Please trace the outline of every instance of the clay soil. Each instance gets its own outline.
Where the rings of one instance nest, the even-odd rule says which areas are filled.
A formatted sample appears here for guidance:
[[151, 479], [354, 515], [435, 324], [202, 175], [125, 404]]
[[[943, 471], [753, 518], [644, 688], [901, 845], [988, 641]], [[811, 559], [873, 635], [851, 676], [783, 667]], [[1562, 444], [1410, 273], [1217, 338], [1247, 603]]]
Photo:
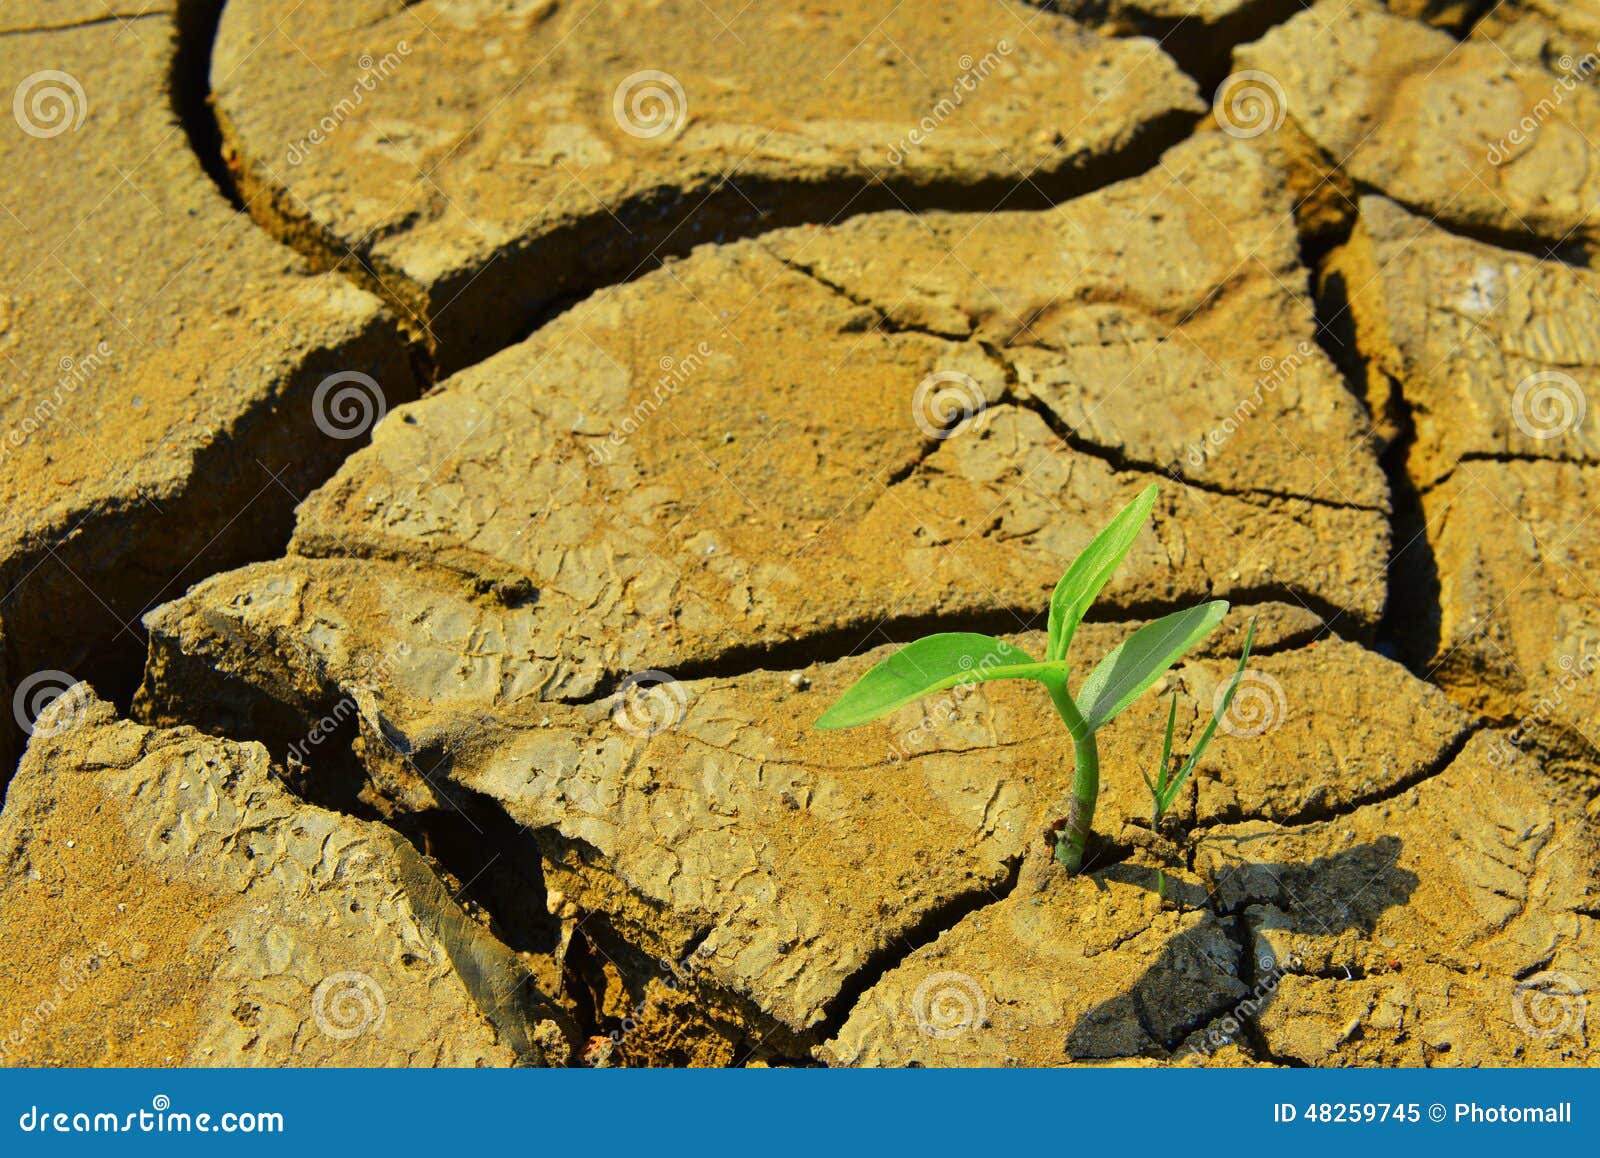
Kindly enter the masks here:
[[[953, 0], [933, 8], [838, 0], [796, 6], [476, 0], [285, 6], [262, 0], [17, 0], [0, 15], [0, 77], [16, 94], [0, 147], [0, 764], [0, 1063], [24, 1065], [735, 1066], [1594, 1066], [1600, 1059], [1589, 996], [1600, 991], [1600, 435], [1598, 99], [1575, 63], [1600, 30], [1560, 3]], [[1222, 628], [1104, 732], [1097, 832], [1082, 874], [1052, 866], [1048, 834], [1072, 785], [1073, 748], [1036, 685], [967, 684], [841, 734], [811, 722], [869, 666], [930, 631], [983, 631], [1038, 654], [1053, 583], [1115, 510], [1153, 482], [1157, 509], [1074, 643], [1074, 679], [1142, 622], [1211, 597], [1234, 605]], [[1198, 738], [1255, 622], [1255, 647], [1225, 726], [1163, 824], [1152, 827], [1145, 787], [1171, 700], [1181, 752]]]

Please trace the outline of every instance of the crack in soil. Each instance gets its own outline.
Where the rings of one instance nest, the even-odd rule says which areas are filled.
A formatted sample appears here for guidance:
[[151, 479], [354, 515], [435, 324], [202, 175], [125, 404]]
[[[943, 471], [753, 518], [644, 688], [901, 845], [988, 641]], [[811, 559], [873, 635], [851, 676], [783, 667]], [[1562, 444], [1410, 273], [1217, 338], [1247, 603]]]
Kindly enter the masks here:
[[[521, 340], [556, 313], [597, 290], [631, 281], [687, 250], [687, 242], [670, 243], [627, 269], [607, 269], [532, 308], [519, 301], [497, 321], [498, 343], [475, 349], [442, 349], [431, 328], [428, 291], [372, 258], [373, 236], [352, 248], [325, 231], [282, 190], [254, 184], [232, 150], [227, 130], [210, 102], [209, 68], [224, 0], [180, 0], [177, 10], [179, 41], [170, 82], [173, 107], [201, 166], [229, 203], [319, 269], [338, 271], [387, 301], [412, 334], [424, 385]], [[701, 203], [689, 191], [639, 195], [616, 209], [624, 224], [654, 221], [665, 207], [670, 234], [700, 212], [719, 225], [722, 240], [756, 236], [784, 226], [896, 207], [904, 197], [910, 209], [1045, 208], [1147, 172], [1165, 149], [1195, 129], [1194, 115], [1174, 113], [1140, 127], [1127, 147], [1096, 164], [1092, 174], [1069, 171], [1044, 181], [1044, 196], [999, 183], [892, 188], [864, 197], [858, 183], [749, 182], [741, 190], [726, 182]], [[456, 880], [482, 881], [496, 937], [528, 952], [549, 937], [549, 925], [526, 915], [527, 898], [514, 896], [519, 883], [493, 868], [530, 830], [507, 835], [502, 822], [516, 825], [496, 804], [490, 829], [462, 812], [476, 839], [451, 814], [413, 816], [403, 825], [352, 798], [318, 802], [388, 823]], [[877, 643], [907, 642], [934, 629], [1006, 633], [1036, 629], [1043, 613], [1035, 609], [1004, 608], [958, 616], [936, 614], [848, 624], [782, 643], [731, 648], [716, 657], [678, 666], [680, 679], [737, 678], [758, 670], [791, 670], [859, 650], [864, 631]], [[1381, 458], [1394, 500], [1395, 553], [1389, 561], [1389, 601], [1377, 636], [1400, 640], [1407, 624], [1439, 624], [1438, 579], [1424, 534], [1398, 545], [1420, 514], [1420, 502], [1405, 465], [1415, 435], [1409, 430]], [[887, 974], [970, 916], [1010, 897], [1020, 882], [1021, 857], [1008, 861], [1006, 881], [965, 891], [929, 911], [898, 942], [877, 952], [839, 987], [816, 1031], [819, 1042], [835, 1036], [859, 1001]], [[1171, 470], [1081, 438], [1038, 398], [1018, 396], [1016, 369], [999, 348], [971, 336], [894, 323], [882, 306], [859, 299], [797, 260], [783, 260], [787, 266], [873, 313], [885, 332], [912, 332], [949, 342], [976, 342], [1007, 371], [1007, 401], [1036, 413], [1067, 446], [1123, 471], [1175, 477]], [[1186, 21], [1148, 21], [1184, 70], [1208, 87], [1232, 48], [1300, 10], [1291, 0], [1265, 0], [1245, 8], [1230, 32], [1194, 42], [1175, 36]], [[1486, 722], [1480, 719], [1455, 738], [1430, 765], [1377, 792], [1332, 807], [1312, 808], [1274, 823], [1286, 828], [1328, 822], [1394, 798], [1445, 771]], [[1456, 228], [1462, 236], [1552, 261], [1588, 261], [1578, 247], [1549, 247], [1530, 237]], [[251, 519], [249, 539], [257, 545], [238, 562], [280, 557], [289, 539], [276, 512]], [[1347, 613], [1302, 593], [1267, 585], [1235, 601], [1238, 607], [1288, 597], [1310, 608], [1331, 628]], [[1230, 497], [1298, 501], [1366, 512], [1376, 508], [1263, 489], [1235, 491], [1183, 477], [1184, 485]], [[490, 259], [498, 286], [525, 277], [540, 263], [537, 245], [519, 253], [511, 244]], [[1225, 933], [1241, 950], [1239, 977], [1249, 988], [1258, 978], [1242, 921], [1224, 919]], [[1259, 1059], [1296, 1068], [1306, 1063], [1273, 1054], [1257, 1027], [1246, 1020], [1246, 1052]], [[6, 35], [165, 15], [145, 12], [128, 18], [113, 14], [36, 29], [0, 29]], [[1090, 615], [1093, 622], [1117, 623], [1148, 618], [1172, 609], [1153, 605], [1116, 608], [1128, 619]], [[1317, 294], [1318, 340], [1323, 343], [1338, 323], [1326, 313], [1335, 302]], [[784, 209], [759, 219], [746, 215], [747, 200], [787, 199]], [[1416, 658], [1427, 641], [1425, 634], [1401, 650], [1422, 679]], [[1241, 815], [1191, 827], [1195, 835], [1217, 825], [1257, 818]], [[490, 590], [512, 607], [525, 592]], [[557, 249], [587, 236], [580, 231], [549, 243]], [[1467, 455], [1462, 460], [1510, 461], [1517, 456]], [[401, 561], [439, 566], [434, 560], [401, 552]], [[98, 672], [118, 666], [104, 656], [89, 663]], [[1258, 651], [1286, 650], [1305, 641], [1295, 638]], [[1600, 911], [1578, 910], [1578, 916], [1600, 920]], [[596, 702], [610, 692], [566, 702]], [[482, 577], [442, 568], [481, 583]], [[1361, 398], [1346, 371], [1345, 385]], [[326, 463], [331, 475], [343, 458]], [[452, 796], [471, 789], [452, 784]], [[1405, 404], [1397, 382], [1392, 396]]]

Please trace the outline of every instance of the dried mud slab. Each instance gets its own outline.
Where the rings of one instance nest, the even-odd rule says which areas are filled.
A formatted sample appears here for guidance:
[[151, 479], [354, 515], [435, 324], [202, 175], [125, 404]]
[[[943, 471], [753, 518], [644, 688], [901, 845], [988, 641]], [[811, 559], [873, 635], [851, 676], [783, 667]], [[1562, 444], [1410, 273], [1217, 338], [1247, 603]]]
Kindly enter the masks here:
[[[797, 231], [717, 248], [582, 303], [521, 345], [459, 375], [378, 427], [377, 439], [302, 507], [290, 557], [240, 578], [216, 579], [154, 619], [167, 636], [219, 600], [233, 607], [251, 585], [292, 603], [306, 587], [340, 624], [361, 624], [373, 658], [425, 631], [442, 645], [485, 655], [461, 670], [472, 692], [516, 704], [595, 698], [631, 671], [708, 670], [757, 654], [870, 644], [875, 628], [943, 616], [1026, 628], [1097, 522], [1163, 470], [1195, 483], [1169, 482], [1155, 519], [1106, 596], [1124, 615], [1210, 595], [1298, 604], [1357, 632], [1375, 623], [1385, 601], [1386, 495], [1357, 404], [1309, 336], [1313, 324], [1277, 174], [1246, 146], [1215, 134], [1174, 151], [1161, 171], [1047, 213], [935, 218], [927, 229], [892, 214], [833, 231]], [[1107, 347], [1140, 354], [1118, 383], [1105, 382]], [[866, 303], [896, 277], [913, 289], [882, 307]], [[1121, 255], [1136, 279], [1115, 287], [1101, 271]], [[1262, 366], [1282, 356], [1293, 369], [1263, 385]]]
[[1258, 37], [1270, 27], [1288, 18], [1302, 6], [1297, 0], [1031, 0], [1044, 8], [1060, 13], [1113, 36], [1151, 36], [1205, 90], [1215, 86], [1227, 72], [1232, 46]]
[[1516, 59], [1550, 69], [1561, 75], [1571, 75], [1577, 83], [1586, 82], [1600, 64], [1594, 55], [1600, 45], [1600, 11], [1591, 0], [1502, 0], [1489, 8], [1473, 29], [1473, 39], [1490, 41]]
[[1582, 462], [1600, 462], [1600, 444], [1586, 401], [1600, 392], [1600, 273], [1577, 262], [1543, 259], [1456, 235], [1380, 197], [1367, 196], [1360, 201], [1360, 219], [1347, 244], [1331, 256], [1322, 277], [1331, 297], [1347, 305], [1366, 370], [1366, 394], [1379, 411], [1403, 400], [1416, 436], [1405, 466], [1419, 488], [1430, 488], [1465, 459], [1543, 458]]
[[1397, 15], [1422, 21], [1460, 36], [1470, 27], [1475, 29], [1482, 25], [1473, 23], [1482, 19], [1487, 12], [1511, 7], [1514, 0], [1383, 0], [1384, 6]]
[[[287, 532], [293, 502], [324, 478], [351, 446], [333, 411], [318, 418], [315, 388], [332, 373], [363, 374], [393, 403], [415, 396], [415, 387], [397, 330], [375, 298], [336, 276], [310, 276], [300, 260], [229, 207], [197, 162], [174, 110], [175, 17], [172, 3], [146, 5], [144, 19], [108, 20], [103, 6], [8, 5], [0, 48], [0, 77], [18, 99], [0, 139], [0, 168], [10, 174], [0, 215], [0, 351], [7, 383], [0, 395], [0, 583], [5, 675], [18, 686], [42, 667], [75, 669], [116, 640], [124, 676], [139, 649], [134, 622], [144, 609], [209, 571], [257, 556]], [[0, 715], [0, 764], [11, 767], [16, 733], [10, 711]], [[62, 26], [27, 31], [30, 6], [38, 24]]]
[[1287, 120], [1348, 178], [1451, 225], [1509, 236], [1531, 234], [1557, 242], [1591, 239], [1597, 231], [1594, 207], [1600, 199], [1594, 140], [1600, 139], [1600, 100], [1590, 88], [1532, 64], [1519, 64], [1494, 44], [1471, 40], [1460, 42], [1447, 33], [1390, 13], [1373, 0], [1324, 0], [1235, 53], [1236, 68], [1251, 71], [1255, 82], [1239, 91], [1261, 102], [1218, 111], [1250, 133]]
[[1600, 449], [1588, 400], [1600, 396], [1600, 275], [1585, 265], [1538, 259], [1452, 234], [1376, 196], [1362, 199], [1360, 222], [1347, 245], [1331, 257], [1323, 278], [1335, 298], [1346, 298], [1364, 360], [1369, 398], [1408, 416], [1415, 441], [1406, 449], [1405, 470], [1421, 494], [1422, 524], [1406, 534], [1416, 556], [1429, 555], [1440, 601], [1440, 622], [1420, 625], [1428, 670], [1458, 700], [1511, 726], [1513, 742], [1534, 742], [1564, 758], [1595, 763], [1591, 721], [1600, 707], [1589, 675], [1600, 663], [1600, 604], [1591, 575], [1600, 551], [1589, 518]]
[[[1387, 494], [1356, 403], [1311, 338], [1313, 322], [1276, 173], [1247, 147], [1216, 135], [1176, 150], [1161, 171], [1047, 213], [934, 218], [927, 229], [898, 214], [874, 217], [835, 231], [798, 230], [714, 249], [580, 304], [523, 344], [459, 375], [379, 428], [379, 437], [301, 508], [293, 555], [394, 560], [485, 591], [485, 609], [529, 641], [528, 685], [544, 699], [592, 696], [609, 679], [639, 669], [715, 663], [733, 651], [782, 647], [799, 638], [851, 630], [847, 649], [881, 623], [964, 614], [1024, 627], [1100, 517], [1163, 472], [1178, 475], [1107, 598], [1128, 609], [1211, 595], [1296, 601], [1359, 632], [1383, 608]], [[1114, 283], [1105, 272], [1120, 256], [1136, 276]], [[1108, 350], [1137, 354], [1115, 378]], [[879, 289], [896, 278], [911, 288], [898, 297]]]
[[0, 817], [0, 933], [8, 958], [0, 989], [8, 1019], [0, 1045], [7, 1065], [489, 1065], [567, 1060], [569, 1020], [539, 995], [520, 959], [461, 912], [422, 857], [388, 828], [310, 807], [278, 785], [264, 748], [209, 738], [187, 728], [161, 731], [116, 718], [114, 710], [81, 684], [44, 713]]
[[543, 305], [629, 276], [701, 242], [778, 225], [904, 205], [987, 209], [1056, 199], [1143, 168], [1203, 110], [1191, 83], [1152, 41], [1108, 39], [1030, 5], [968, 0], [942, 5], [937, 20], [881, 0], [839, 0], [741, 19], [736, 6], [712, 7], [693, 0], [578, 7], [537, 0], [505, 4], [460, 0], [418, 11], [392, 0], [297, 8], [245, 0], [224, 11], [210, 73], [226, 149], [252, 213], [270, 230], [332, 263], [351, 256], [426, 334], [446, 372], [474, 362], [522, 336]]
[[[1387, 497], [1356, 404], [1318, 349], [1279, 174], [1250, 147], [1216, 133], [1173, 152], [1160, 171], [1049, 212], [912, 220], [895, 214], [718, 247], [585, 301], [529, 339], [395, 413], [302, 510], [289, 557], [215, 577], [146, 618], [153, 643], [139, 710], [307, 752], [328, 743], [360, 764], [363, 804], [403, 817], [493, 806], [535, 834], [551, 886], [597, 930], [689, 974], [700, 1010], [741, 1047], [800, 1057], [831, 1034], [871, 975], [963, 912], [1001, 898], [1070, 777], [1070, 755], [1036, 690], [994, 684], [945, 719], [936, 706], [908, 709], [876, 734], [816, 735], [810, 720], [875, 657], [805, 664], [871, 647], [926, 624], [968, 622], [1005, 632], [1033, 624], [1053, 582], [1108, 512], [1171, 466], [1154, 525], [1140, 537], [1101, 614], [1130, 620], [1215, 593], [1260, 607], [1263, 649], [1296, 647], [1339, 618], [1359, 632], [1383, 608]], [[1278, 793], [1296, 815], [1394, 788], [1440, 757], [1454, 712], [1439, 698], [1445, 724], [1415, 727], [1389, 763], [1320, 756], [1322, 793]], [[1350, 643], [1331, 643], [1311, 662], [1283, 669], [1297, 700], [1310, 701], [1319, 664], [1365, 673], [1380, 707], [1399, 669]], [[1121, 398], [1102, 380], [1106, 345], [1139, 352]], [[1126, 776], [1105, 803], [1108, 831], [1145, 808]], [[1262, 360], [1298, 351], [1295, 372], [1263, 389]], [[1121, 736], [1147, 735], [1158, 725], [1155, 702], [1141, 706]], [[1119, 629], [1088, 625], [1084, 645], [1108, 647]], [[1259, 799], [1266, 789], [1207, 805], [1220, 815]], [[1181, 449], [1232, 423], [1194, 463]], [[1102, 271], [1121, 257], [1134, 280], [1113, 286]], [[1110, 740], [1119, 767], [1149, 759]], [[954, 398], [918, 398], [930, 375]], [[1235, 411], [1239, 397], [1260, 397], [1247, 422]]]
[[[1586, 1065], [1595, 1061], [1583, 995], [1595, 986], [1600, 927], [1592, 915], [1597, 886], [1594, 850], [1581, 816], [1549, 801], [1534, 761], [1497, 759], [1498, 736], [1479, 734], [1438, 773], [1395, 798], [1369, 803], [1335, 819], [1290, 826], [1258, 821], [1196, 832], [1196, 876], [1167, 868], [1167, 906], [1158, 901], [1156, 868], [1135, 858], [1087, 878], [1059, 880], [1039, 894], [1020, 891], [969, 916], [888, 973], [865, 994], [822, 1057], [841, 1064], [1042, 1065], [1141, 1057], [1193, 1064], [1262, 1062], [1319, 1065]], [[1234, 740], [1214, 761], [1247, 778], [1258, 765], [1245, 740]], [[1396, 727], [1411, 705], [1395, 702]]]
[[[809, 729], [820, 709], [885, 651], [833, 665], [676, 681], [648, 672], [636, 695], [572, 704], [540, 698], [514, 627], [483, 615], [459, 589], [422, 587], [396, 567], [314, 561], [300, 570], [264, 565], [215, 579], [150, 619], [157, 640], [140, 703], [156, 718], [187, 717], [220, 731], [268, 736], [276, 746], [353, 750], [369, 780], [362, 802], [402, 817], [468, 811], [489, 800], [537, 838], [550, 887], [636, 950], [692, 968], [700, 1005], [728, 1037], [793, 1055], [809, 1047], [845, 999], [852, 978], [927, 924], [1005, 890], [1026, 841], [1070, 783], [1071, 751], [1034, 690], [997, 684], [963, 708], [956, 724], [907, 708], [879, 735], [824, 736]], [[1300, 609], [1271, 604], [1262, 610], [1267, 645], [1317, 629]], [[1131, 779], [1108, 795], [1108, 818], [1140, 811]], [[1085, 648], [1104, 650], [1128, 628], [1086, 626]], [[1134, 715], [1147, 730], [1160, 725], [1149, 707]], [[965, 697], [955, 696], [937, 712], [953, 712]], [[406, 623], [381, 612], [402, 605]]]
[[1247, 952], [1258, 981], [1279, 979], [1275, 994], [1260, 1009], [1258, 1046], [1263, 1056], [1302, 1065], [1594, 1065], [1600, 1055], [1583, 997], [1600, 981], [1600, 924], [1593, 915], [1600, 888], [1592, 830], [1576, 809], [1552, 797], [1538, 761], [1510, 753], [1500, 733], [1479, 732], [1442, 773], [1400, 796], [1328, 822], [1288, 828], [1252, 823], [1221, 829], [1202, 838], [1196, 864], [1215, 905], [1243, 913]]
[[1422, 500], [1438, 573], [1441, 619], [1433, 677], [1464, 702], [1511, 725], [1510, 740], [1517, 745], [1533, 744], [1564, 763], [1593, 812], [1600, 808], [1594, 773], [1600, 738], [1593, 725], [1600, 708], [1594, 673], [1600, 668], [1600, 598], [1595, 585], [1595, 560], [1600, 558], [1600, 532], [1592, 516], [1600, 465], [1530, 460], [1466, 462]]

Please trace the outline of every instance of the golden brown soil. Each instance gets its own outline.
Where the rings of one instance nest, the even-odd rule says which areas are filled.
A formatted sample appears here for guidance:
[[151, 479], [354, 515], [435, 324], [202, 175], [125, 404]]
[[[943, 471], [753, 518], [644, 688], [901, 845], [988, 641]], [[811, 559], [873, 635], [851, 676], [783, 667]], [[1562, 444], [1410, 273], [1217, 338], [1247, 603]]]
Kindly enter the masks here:
[[[1203, 0], [905, 5], [854, 0], [748, 10], [695, 0], [581, 6], [529, 0], [281, 6], [258, 0], [146, 0], [110, 17], [91, 5], [24, 0], [0, 14], [0, 76], [17, 94], [1, 157], [0, 273], [0, 686], [15, 708], [0, 738], [0, 1058], [46, 1065], [1595, 1065], [1587, 996], [1600, 987], [1597, 498], [1600, 270], [1593, 259], [1600, 104], [1573, 72], [1599, 32], [1582, 12], [1544, 1]], [[983, 630], [1037, 654], [1050, 587], [1110, 513], [1153, 481], [1158, 507], [1074, 645], [1081, 666], [1156, 615], [1215, 596], [1235, 604], [1224, 628], [1101, 735], [1104, 784], [1088, 870], [1067, 878], [1047, 858], [1074, 757], [1040, 690], [1013, 682], [965, 686], [844, 734], [813, 731], [816, 715], [876, 660], [931, 630]], [[1196, 742], [1254, 618], [1257, 638], [1239, 708], [1158, 832], [1142, 784], [1174, 696], [1179, 751]]]

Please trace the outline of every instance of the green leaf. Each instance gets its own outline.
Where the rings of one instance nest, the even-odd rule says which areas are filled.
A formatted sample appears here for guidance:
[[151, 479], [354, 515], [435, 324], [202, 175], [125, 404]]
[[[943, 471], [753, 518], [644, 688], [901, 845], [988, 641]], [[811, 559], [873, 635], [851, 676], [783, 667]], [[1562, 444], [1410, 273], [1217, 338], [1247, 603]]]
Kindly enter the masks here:
[[1228, 711], [1247, 665], [1253, 644], [1257, 619], [1252, 618], [1247, 630], [1239, 663], [1221, 699], [1201, 735], [1194, 749], [1170, 783], [1165, 786], [1157, 801], [1159, 813], [1164, 814], [1207, 748], [1221, 719]]
[[1177, 698], [1175, 694], [1169, 698], [1169, 711], [1161, 754], [1158, 762], [1156, 780], [1152, 781], [1146, 773], [1145, 779], [1154, 800], [1154, 821], [1158, 824], [1164, 815], [1170, 799], [1168, 795], [1169, 783], [1169, 772], [1174, 735], [1177, 704]]
[[818, 730], [838, 730], [869, 722], [921, 697], [963, 683], [1006, 678], [1038, 678], [1052, 666], [1034, 661], [1023, 649], [993, 637], [975, 633], [946, 633], [929, 636], [907, 645], [872, 668], [844, 693], [813, 725]]
[[1047, 661], [1061, 660], [1065, 657], [1076, 629], [1096, 597], [1125, 557], [1148, 519], [1158, 495], [1157, 485], [1151, 484], [1121, 510], [1076, 558], [1054, 589], [1049, 610]]
[[1216, 600], [1166, 616], [1141, 628], [1111, 651], [1085, 680], [1077, 698], [1078, 707], [1092, 730], [1097, 730], [1125, 709], [1201, 639], [1216, 627], [1229, 608], [1226, 601]]

